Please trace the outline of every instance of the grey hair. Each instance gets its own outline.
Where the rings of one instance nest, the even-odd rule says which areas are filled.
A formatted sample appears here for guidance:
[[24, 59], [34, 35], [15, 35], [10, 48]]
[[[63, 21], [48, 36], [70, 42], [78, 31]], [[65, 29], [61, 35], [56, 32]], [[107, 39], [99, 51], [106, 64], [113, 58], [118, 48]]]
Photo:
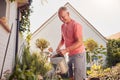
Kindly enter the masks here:
[[62, 6], [62, 7], [59, 8], [58, 13], [61, 11], [65, 11], [69, 12], [67, 8], [67, 7]]

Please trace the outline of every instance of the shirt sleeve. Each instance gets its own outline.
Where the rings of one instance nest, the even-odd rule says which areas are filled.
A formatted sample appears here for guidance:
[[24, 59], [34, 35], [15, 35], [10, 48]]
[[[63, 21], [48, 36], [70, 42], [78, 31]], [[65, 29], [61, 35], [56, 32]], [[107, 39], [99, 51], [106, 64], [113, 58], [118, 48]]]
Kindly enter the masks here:
[[74, 27], [74, 34], [75, 40], [80, 39], [82, 40], [82, 26], [78, 23], [76, 23]]

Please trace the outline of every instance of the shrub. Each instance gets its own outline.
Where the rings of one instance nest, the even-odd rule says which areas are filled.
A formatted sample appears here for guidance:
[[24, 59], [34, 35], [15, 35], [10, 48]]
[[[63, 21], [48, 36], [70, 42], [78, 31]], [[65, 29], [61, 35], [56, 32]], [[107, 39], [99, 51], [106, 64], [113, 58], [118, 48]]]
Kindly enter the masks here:
[[120, 78], [120, 63], [118, 64], [117, 65], [112, 67], [113, 68], [108, 68], [104, 69], [102, 66], [98, 65], [93, 65], [90, 70], [87, 71], [88, 77], [93, 78], [99, 78], [101, 80], [119, 80]]
[[108, 40], [107, 47], [107, 63], [109, 67], [112, 66], [113, 66], [120, 62], [120, 39], [116, 40]]
[[47, 59], [45, 56], [44, 58], [41, 52], [41, 54], [39, 53], [35, 53], [31, 54], [29, 50], [29, 47], [25, 47], [23, 52], [22, 59], [18, 59], [17, 57], [17, 62], [15, 66], [16, 67], [12, 74], [11, 75], [9, 80], [15, 80], [13, 79], [18, 80], [38, 80], [38, 75], [42, 75], [44, 77], [47, 71], [49, 71], [51, 68], [51, 64], [49, 63], [47, 63]]

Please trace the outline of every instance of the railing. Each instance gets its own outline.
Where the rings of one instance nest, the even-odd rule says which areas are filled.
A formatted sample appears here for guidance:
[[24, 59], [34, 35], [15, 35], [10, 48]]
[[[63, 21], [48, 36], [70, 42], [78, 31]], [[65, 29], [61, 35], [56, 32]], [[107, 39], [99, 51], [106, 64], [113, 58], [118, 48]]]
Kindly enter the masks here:
[[8, 49], [9, 44], [12, 31], [13, 27], [13, 23], [11, 26], [11, 31], [8, 38], [7, 45], [6, 44], [5, 54], [3, 60], [1, 72], [0, 77], [1, 80], [2, 76], [2, 75], [4, 67], [5, 62]]

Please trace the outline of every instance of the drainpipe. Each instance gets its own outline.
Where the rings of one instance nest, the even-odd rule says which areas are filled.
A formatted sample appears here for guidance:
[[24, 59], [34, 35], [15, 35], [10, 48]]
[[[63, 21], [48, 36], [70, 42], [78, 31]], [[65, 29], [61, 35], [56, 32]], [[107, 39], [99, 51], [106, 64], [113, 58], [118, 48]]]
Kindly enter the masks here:
[[[19, 18], [21, 17], [19, 15], [20, 15], [20, 8], [24, 7], [26, 5], [17, 8], [17, 18], [16, 21], [17, 21], [17, 28], [16, 29], [15, 65], [17, 63], [17, 54], [18, 54], [19, 27], [20, 28], [20, 22], [19, 21], [20, 19]], [[31, 0], [28, 0], [29, 1], [29, 6], [31, 2]], [[15, 66], [14, 69], [15, 69]], [[27, 4], [26, 4], [27, 5]]]
[[15, 65], [16, 63], [18, 50], [18, 45], [19, 33], [19, 13], [20, 15], [19, 10], [20, 10], [18, 6], [17, 11], [17, 20], [16, 18], [17, 23], [16, 34], [16, 39], [15, 52]]

